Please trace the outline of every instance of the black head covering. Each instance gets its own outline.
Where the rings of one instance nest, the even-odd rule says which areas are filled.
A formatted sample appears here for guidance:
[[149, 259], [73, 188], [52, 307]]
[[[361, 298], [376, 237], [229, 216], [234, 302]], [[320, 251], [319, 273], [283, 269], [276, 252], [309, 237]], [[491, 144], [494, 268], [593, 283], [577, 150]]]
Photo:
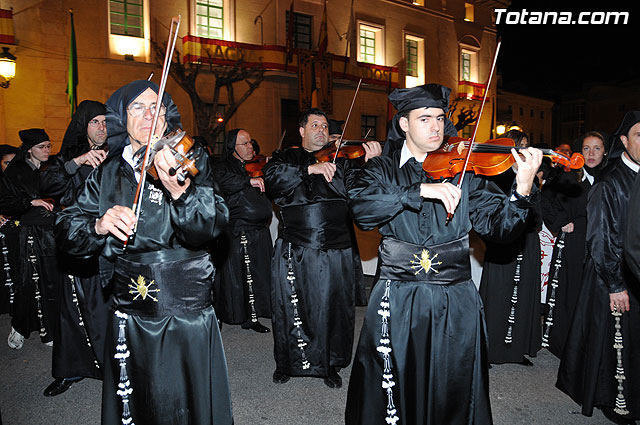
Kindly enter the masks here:
[[342, 134], [342, 126], [344, 123], [344, 121], [340, 121], [331, 119], [329, 119], [329, 133], [330, 135], [335, 134]]
[[225, 139], [225, 149], [223, 153], [223, 157], [230, 157], [235, 150], [237, 137], [238, 133], [243, 129], [237, 128], [227, 132]]
[[46, 141], [50, 141], [49, 137], [45, 130], [40, 128], [30, 128], [32, 129], [20, 130], [19, 132], [19, 136], [22, 142], [14, 160], [23, 159], [26, 157], [27, 151], [36, 145]]
[[17, 154], [18, 150], [18, 148], [14, 146], [6, 144], [0, 144], [0, 157], [1, 159], [4, 155], [11, 154]]
[[640, 111], [628, 111], [625, 115], [620, 125], [612, 137], [611, 148], [608, 155], [609, 158], [614, 158], [618, 157], [626, 150], [620, 138], [621, 135], [627, 136], [631, 128], [640, 121]]
[[[420, 108], [430, 108], [430, 107], [443, 109], [444, 113], [448, 112], [449, 96], [452, 90], [447, 87], [437, 84], [432, 83], [410, 88], [395, 89], [389, 96], [389, 100], [399, 112], [393, 117], [382, 154], [388, 155], [395, 150], [401, 149], [405, 138], [405, 134], [399, 124], [400, 113], [406, 112]], [[458, 136], [457, 130], [449, 118], [445, 116], [445, 125], [444, 130], [445, 136]]]
[[88, 151], [89, 147], [87, 136], [88, 123], [94, 118], [99, 115], [106, 115], [106, 109], [105, 105], [99, 102], [91, 100], [84, 100], [78, 106], [65, 133], [62, 143], [60, 154], [67, 160], [74, 158]]
[[[106, 116], [109, 151], [110, 155], [121, 150], [125, 146], [129, 143], [127, 129], [127, 107], [141, 94], [149, 87], [157, 94], [159, 90], [158, 85], [153, 82], [145, 80], [136, 80], [120, 88], [107, 100], [106, 105], [107, 112]], [[167, 123], [167, 133], [181, 126], [180, 119], [180, 115], [170, 95], [165, 91], [162, 101], [166, 108], [166, 112], [165, 119]]]

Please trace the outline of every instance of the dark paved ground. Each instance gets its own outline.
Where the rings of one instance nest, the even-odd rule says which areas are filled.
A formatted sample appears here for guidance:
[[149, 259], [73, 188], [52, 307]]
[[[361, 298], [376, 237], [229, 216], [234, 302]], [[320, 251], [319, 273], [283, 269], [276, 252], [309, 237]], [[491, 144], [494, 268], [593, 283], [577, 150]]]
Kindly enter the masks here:
[[[236, 425], [310, 425], [341, 424], [346, 398], [346, 390], [350, 369], [341, 372], [346, 386], [340, 389], [328, 389], [320, 379], [294, 378], [287, 384], [277, 385], [270, 381], [275, 366], [272, 351], [273, 344], [271, 334], [258, 334], [237, 327], [225, 326], [222, 332], [228, 363]], [[101, 384], [97, 381], [85, 380], [71, 387], [65, 394], [52, 398], [43, 397], [42, 391], [50, 382], [50, 364], [51, 348], [41, 344], [35, 333], [19, 351], [9, 349], [6, 340], [10, 327], [9, 316], [1, 315], [0, 320], [0, 405], [4, 425], [82, 425], [99, 424]], [[544, 349], [533, 359], [534, 367], [515, 365], [496, 365], [491, 370], [491, 398], [495, 425], [541, 424], [560, 425], [583, 425], [610, 424], [598, 411], [590, 419], [579, 414], [579, 407], [553, 386], [559, 361]], [[356, 327], [358, 335], [362, 322], [364, 308], [358, 308]]]

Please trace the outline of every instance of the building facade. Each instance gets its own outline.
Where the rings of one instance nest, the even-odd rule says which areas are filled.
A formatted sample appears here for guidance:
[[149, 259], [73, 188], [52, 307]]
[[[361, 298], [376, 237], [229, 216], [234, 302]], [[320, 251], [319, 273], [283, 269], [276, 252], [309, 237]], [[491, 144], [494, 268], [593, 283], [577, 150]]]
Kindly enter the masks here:
[[[30, 127], [44, 127], [52, 138], [54, 153], [58, 148], [71, 115], [66, 94], [69, 54], [70, 17], [69, 9], [73, 9], [78, 59], [78, 101], [89, 99], [104, 101], [120, 86], [132, 80], [146, 78], [155, 71], [154, 81], [159, 81], [160, 68], [151, 43], [165, 44], [171, 16], [182, 15], [177, 47], [182, 61], [192, 66], [210, 59], [214, 66], [253, 58], [267, 70], [265, 81], [239, 108], [225, 127], [246, 127], [268, 153], [276, 148], [283, 130], [289, 125], [287, 136], [297, 140], [295, 124], [300, 108], [300, 56], [317, 54], [322, 35], [324, 0], [48, 0], [0, 0], [0, 8], [11, 10], [16, 44], [5, 44], [17, 58], [16, 75], [7, 89], [0, 90], [0, 132], [3, 142], [19, 145], [18, 130]], [[394, 113], [387, 101], [387, 94], [394, 88], [436, 82], [453, 88], [452, 97], [460, 97], [471, 104], [480, 102], [497, 42], [492, 8], [507, 6], [507, 1], [419, 0], [328, 0], [326, 4], [326, 53], [330, 58], [328, 79], [315, 69], [317, 85], [331, 88], [331, 117], [345, 120], [359, 77], [364, 79], [346, 130], [346, 138], [361, 138], [368, 130], [370, 139], [384, 140], [388, 118]], [[166, 88], [175, 99], [183, 118], [183, 126], [192, 135], [196, 130], [193, 111], [188, 94], [170, 79]], [[205, 96], [211, 85], [206, 65], [202, 67], [197, 89]], [[487, 118], [481, 122], [479, 135], [489, 136], [492, 122]], [[491, 104], [495, 94], [490, 90], [488, 100]]]
[[496, 128], [501, 125], [507, 130], [511, 127], [516, 126], [528, 135], [531, 144], [545, 144], [550, 147], [559, 144], [554, 142], [552, 133], [553, 129], [553, 112], [554, 102], [552, 101], [533, 97], [498, 89], [496, 106], [497, 108], [496, 118], [497, 116]]

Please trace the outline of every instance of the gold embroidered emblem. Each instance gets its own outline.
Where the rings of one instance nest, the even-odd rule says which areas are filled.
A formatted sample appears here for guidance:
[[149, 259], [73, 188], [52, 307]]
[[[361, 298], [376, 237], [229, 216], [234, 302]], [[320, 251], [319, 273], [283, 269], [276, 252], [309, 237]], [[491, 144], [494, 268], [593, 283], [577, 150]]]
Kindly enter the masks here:
[[15, 227], [18, 227], [20, 225], [20, 221], [19, 220], [15, 220], [14, 223]]
[[148, 295], [153, 301], [158, 302], [158, 299], [150, 294], [160, 292], [160, 288], [151, 288], [151, 286], [155, 284], [154, 280], [147, 284], [143, 276], [139, 275], [137, 279], [137, 282], [131, 279], [133, 285], [129, 284], [130, 291], [128, 292], [131, 294], [135, 294], [134, 300], [141, 296], [144, 301]]
[[435, 260], [438, 255], [437, 252], [431, 259], [429, 250], [423, 249], [420, 256], [414, 253], [414, 260], [411, 260], [411, 268], [415, 270], [415, 275], [418, 275], [422, 270], [426, 274], [430, 270], [436, 273], [440, 273], [431, 266], [443, 264], [440, 261], [436, 263], [432, 261]]

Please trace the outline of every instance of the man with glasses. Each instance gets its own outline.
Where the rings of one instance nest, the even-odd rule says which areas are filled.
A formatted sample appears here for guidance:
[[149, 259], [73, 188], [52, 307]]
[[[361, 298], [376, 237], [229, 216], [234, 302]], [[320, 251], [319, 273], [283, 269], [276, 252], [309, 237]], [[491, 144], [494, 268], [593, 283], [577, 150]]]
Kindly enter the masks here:
[[[53, 336], [54, 342], [52, 362], [52, 375], [55, 379], [44, 391], [44, 396], [55, 396], [64, 392], [74, 383], [86, 377], [102, 380], [102, 371], [104, 344], [104, 334], [106, 330], [110, 297], [108, 289], [100, 284], [98, 265], [95, 258], [86, 260], [74, 258], [59, 253], [60, 266], [65, 270], [65, 277], [58, 291], [60, 301], [56, 332]], [[49, 187], [54, 187], [61, 197], [61, 207], [68, 207], [74, 202], [76, 193], [91, 172], [103, 162], [107, 156], [106, 108], [102, 103], [86, 99], [78, 107], [66, 131], [60, 152], [55, 158], [52, 165], [45, 171], [45, 179]]]
[[[131, 207], [141, 175], [138, 165], [146, 144], [180, 127], [180, 115], [169, 94], [164, 92], [156, 128], [151, 130], [158, 102], [158, 85], [139, 79], [120, 88], [106, 101], [109, 157], [89, 175], [73, 203], [58, 216], [56, 227], [59, 248], [75, 257], [98, 257], [102, 283], [112, 285], [113, 302], [106, 333], [102, 401], [102, 423], [180, 423], [229, 425], [233, 423], [225, 358], [211, 295], [215, 267], [206, 249], [228, 221], [228, 211], [223, 199], [215, 192], [207, 155], [201, 146], [194, 146], [193, 155], [199, 174], [182, 180], [171, 169], [178, 165], [168, 145], [157, 151], [152, 159], [159, 179], [148, 178], [139, 199], [140, 213], [137, 218]], [[132, 235], [137, 220], [136, 233]]]
[[225, 257], [214, 287], [215, 310], [221, 322], [232, 324], [241, 324], [243, 329], [250, 329], [259, 333], [267, 333], [271, 330], [259, 322], [258, 317], [271, 318], [270, 291], [270, 264], [272, 248], [272, 242], [268, 226], [272, 216], [272, 204], [265, 194], [264, 182], [262, 176], [250, 177], [245, 168], [245, 163], [254, 159], [254, 151], [250, 133], [242, 129], [233, 129], [226, 134], [224, 157], [214, 165], [214, 178], [218, 183], [230, 211], [230, 225], [219, 242], [220, 252]]

